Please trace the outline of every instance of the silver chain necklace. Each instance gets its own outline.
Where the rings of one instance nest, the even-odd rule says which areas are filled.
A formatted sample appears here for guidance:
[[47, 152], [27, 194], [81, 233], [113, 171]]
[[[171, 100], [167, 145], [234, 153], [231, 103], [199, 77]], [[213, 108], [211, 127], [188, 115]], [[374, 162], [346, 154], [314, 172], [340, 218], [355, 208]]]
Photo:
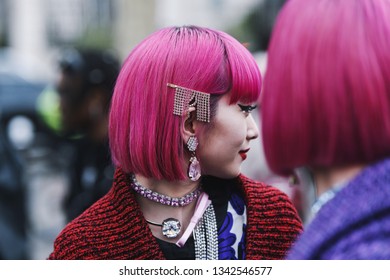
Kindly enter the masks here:
[[195, 260], [218, 260], [218, 242], [217, 225], [215, 213], [214, 209], [212, 204], [210, 204], [204, 213], [201, 219], [195, 228], [193, 232], [195, 247]]

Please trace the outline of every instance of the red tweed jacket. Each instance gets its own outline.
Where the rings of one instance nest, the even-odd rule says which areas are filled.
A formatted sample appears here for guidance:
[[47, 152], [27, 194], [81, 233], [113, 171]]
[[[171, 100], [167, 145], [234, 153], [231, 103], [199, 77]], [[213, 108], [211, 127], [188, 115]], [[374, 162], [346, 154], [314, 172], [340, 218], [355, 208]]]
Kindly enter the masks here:
[[[143, 216], [141, 211], [136, 202], [134, 193], [129, 186], [128, 176], [118, 169], [115, 175], [113, 186], [107, 194], [65, 227], [56, 239], [53, 250], [48, 259], [136, 259], [140, 260], [153, 259], [165, 259], [164, 255]], [[247, 205], [246, 259], [283, 259], [297, 236], [302, 230], [302, 225], [295, 209], [286, 195], [277, 189], [249, 179], [241, 175], [238, 181], [245, 194]]]

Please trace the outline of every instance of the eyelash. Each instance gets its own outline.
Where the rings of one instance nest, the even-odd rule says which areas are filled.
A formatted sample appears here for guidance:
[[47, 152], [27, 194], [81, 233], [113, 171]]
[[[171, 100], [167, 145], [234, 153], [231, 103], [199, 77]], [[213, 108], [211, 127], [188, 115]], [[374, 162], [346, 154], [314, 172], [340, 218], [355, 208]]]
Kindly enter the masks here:
[[255, 109], [257, 108], [257, 105], [251, 106], [253, 105], [245, 105], [237, 104], [240, 108], [242, 112], [246, 113], [250, 113]]

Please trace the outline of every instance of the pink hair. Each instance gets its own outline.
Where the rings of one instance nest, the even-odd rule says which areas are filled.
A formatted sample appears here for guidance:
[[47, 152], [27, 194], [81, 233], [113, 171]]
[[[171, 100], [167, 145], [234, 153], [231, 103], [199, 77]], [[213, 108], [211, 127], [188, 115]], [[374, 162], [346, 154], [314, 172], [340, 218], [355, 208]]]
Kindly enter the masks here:
[[289, 0], [278, 16], [273, 32], [269, 49], [267, 70], [261, 102], [262, 133], [266, 157], [270, 167], [275, 173], [288, 174], [295, 168], [300, 166], [325, 167], [358, 163], [369, 163], [390, 155], [390, 2], [381, 0], [349, 0], [345, 1], [319, 0], [312, 1], [300, 0]]
[[173, 114], [174, 90], [167, 87], [167, 82], [196, 90], [210, 93], [212, 98], [231, 91], [231, 102], [243, 101], [252, 102], [257, 100], [261, 90], [261, 78], [259, 70], [255, 61], [247, 49], [230, 36], [222, 32], [209, 29], [191, 26], [166, 28], [159, 30], [148, 37], [131, 52], [125, 62], [119, 75], [113, 96], [110, 115], [109, 134], [111, 151], [114, 163], [126, 172], [138, 173], [147, 177], [172, 181], [187, 178], [183, 169], [184, 155], [184, 142], [182, 138], [180, 128], [184, 119]]

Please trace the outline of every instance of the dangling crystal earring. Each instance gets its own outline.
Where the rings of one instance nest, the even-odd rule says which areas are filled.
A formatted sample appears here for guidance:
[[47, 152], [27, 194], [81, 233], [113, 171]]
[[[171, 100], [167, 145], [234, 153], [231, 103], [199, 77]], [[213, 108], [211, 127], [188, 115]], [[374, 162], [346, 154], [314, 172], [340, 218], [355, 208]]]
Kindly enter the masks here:
[[199, 161], [197, 159], [195, 153], [196, 150], [198, 145], [198, 141], [196, 137], [197, 136], [190, 136], [187, 142], [187, 145], [188, 149], [192, 154], [191, 158], [190, 159], [190, 164], [188, 170], [188, 176], [192, 181], [196, 181], [201, 177], [201, 173]]

